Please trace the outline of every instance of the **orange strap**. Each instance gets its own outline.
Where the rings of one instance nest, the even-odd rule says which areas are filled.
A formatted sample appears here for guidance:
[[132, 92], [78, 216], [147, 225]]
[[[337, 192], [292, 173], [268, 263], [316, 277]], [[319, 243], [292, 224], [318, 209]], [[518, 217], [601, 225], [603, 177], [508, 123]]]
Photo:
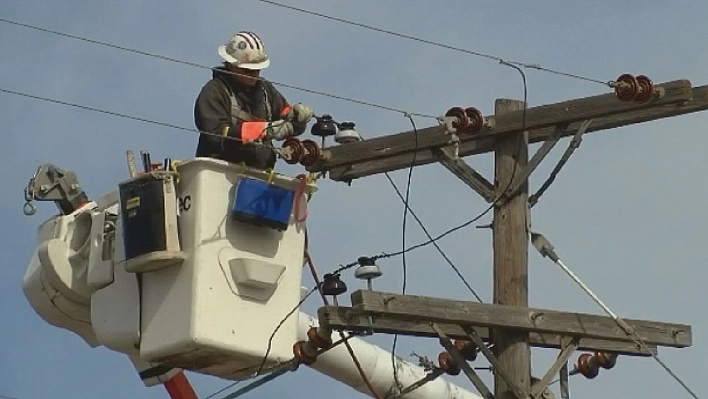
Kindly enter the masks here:
[[304, 195], [304, 191], [306, 187], [307, 183], [307, 177], [304, 173], [296, 176], [300, 181], [300, 183], [295, 193], [295, 212], [294, 217], [296, 222], [301, 223], [299, 222], [303, 222], [307, 219], [308, 213], [307, 208], [301, 216], [300, 214], [301, 206], [301, 200]]
[[255, 141], [264, 137], [266, 133], [267, 122], [259, 121], [251, 121], [247, 122], [243, 122], [241, 126], [241, 141], [245, 143]]

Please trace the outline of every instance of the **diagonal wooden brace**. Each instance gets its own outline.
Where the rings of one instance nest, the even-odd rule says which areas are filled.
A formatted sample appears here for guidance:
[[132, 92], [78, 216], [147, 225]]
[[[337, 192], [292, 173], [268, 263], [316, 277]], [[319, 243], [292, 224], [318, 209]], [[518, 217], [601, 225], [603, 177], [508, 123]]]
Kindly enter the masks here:
[[430, 323], [433, 330], [438, 334], [441, 344], [452, 357], [456, 364], [458, 365], [484, 398], [488, 399], [492, 399], [495, 397], [484, 383], [479, 376], [469, 364], [461, 353], [456, 349], [447, 335], [434, 323]]
[[556, 360], [543, 377], [532, 389], [531, 397], [536, 398], [540, 398], [542, 393], [550, 383], [554, 375], [560, 371], [562, 367], [567, 366], [567, 361], [572, 354], [578, 347], [579, 343], [579, 337], [573, 337], [568, 344], [563, 347]]
[[[506, 192], [502, 193], [504, 197], [509, 198], [513, 196], [522, 185], [526, 182], [529, 177], [568, 129], [568, 124], [564, 124], [556, 126], [552, 134], [545, 140], [543, 144], [529, 161], [522, 172], [513, 182]], [[582, 137], [592, 123], [592, 118], [582, 122], [575, 132], [571, 145], [576, 149]]]
[[536, 192], [528, 198], [529, 208], [533, 207], [538, 202], [538, 198], [547, 190], [555, 179], [557, 175], [573, 153], [579, 146], [582, 140], [582, 137], [592, 123], [592, 118], [587, 120], [583, 121], [575, 133], [568, 147], [561, 157], [548, 178]]
[[518, 399], [526, 399], [530, 398], [530, 394], [520, 387], [513, 381], [509, 377], [506, 371], [498, 360], [487, 346], [480, 336], [472, 326], [461, 326], [491, 364], [496, 374], [504, 380]]
[[549, 153], [559, 140], [563, 133], [567, 128], [568, 124], [557, 125], [550, 137], [546, 140], [529, 161], [521, 173], [512, 183], [504, 193], [501, 193], [504, 197], [509, 198], [513, 196], [522, 185], [526, 182], [529, 177], [546, 156]]
[[455, 157], [452, 151], [448, 148], [441, 148], [432, 150], [434, 155], [439, 161], [439, 162], [481, 196], [488, 202], [492, 202], [495, 196], [494, 187], [491, 183], [459, 157]]

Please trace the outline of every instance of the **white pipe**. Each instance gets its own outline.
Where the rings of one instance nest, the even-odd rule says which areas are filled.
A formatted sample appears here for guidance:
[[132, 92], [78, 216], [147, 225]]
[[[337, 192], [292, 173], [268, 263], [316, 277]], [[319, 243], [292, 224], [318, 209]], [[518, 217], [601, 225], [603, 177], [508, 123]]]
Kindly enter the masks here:
[[[390, 392], [394, 390], [395, 384], [391, 359], [391, 353], [359, 338], [354, 337], [348, 340], [361, 365], [363, 370], [373, 387], [380, 397], [385, 397]], [[366, 395], [374, 397], [360, 376], [358, 370], [345, 346], [341, 344], [318, 356], [317, 361], [309, 367], [345, 384]], [[439, 377], [404, 396], [407, 399], [482, 399], [482, 397], [450, 383]], [[418, 381], [426, 376], [426, 372], [420, 367], [397, 357], [398, 373], [398, 380], [404, 388]], [[317, 319], [305, 313], [301, 312], [299, 316], [299, 339], [307, 340], [306, 331], [312, 326], [318, 326]], [[336, 332], [332, 334], [333, 343], [341, 338]]]

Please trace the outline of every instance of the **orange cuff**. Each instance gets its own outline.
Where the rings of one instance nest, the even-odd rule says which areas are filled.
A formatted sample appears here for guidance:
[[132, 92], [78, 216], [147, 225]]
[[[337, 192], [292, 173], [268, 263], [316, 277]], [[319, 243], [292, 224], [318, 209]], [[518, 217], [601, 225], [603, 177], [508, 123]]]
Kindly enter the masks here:
[[287, 105], [281, 110], [280, 115], [282, 119], [285, 119], [291, 111], [292, 111], [293, 107], [289, 105]]
[[241, 141], [245, 143], [254, 141], [263, 138], [266, 134], [267, 122], [259, 121], [252, 121], [248, 122], [243, 122], [241, 126]]

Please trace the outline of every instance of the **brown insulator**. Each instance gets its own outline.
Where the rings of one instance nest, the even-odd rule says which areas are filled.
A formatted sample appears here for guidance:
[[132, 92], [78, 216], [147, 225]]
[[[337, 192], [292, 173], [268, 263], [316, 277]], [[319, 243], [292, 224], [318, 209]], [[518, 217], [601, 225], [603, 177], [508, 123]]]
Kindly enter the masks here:
[[654, 96], [655, 92], [655, 87], [651, 79], [644, 75], [638, 75], [636, 79], [638, 86], [638, 92], [635, 97], [634, 100], [639, 103], [643, 103], [648, 101]]
[[595, 378], [599, 373], [599, 366], [595, 357], [587, 353], [584, 353], [579, 356], [576, 369], [584, 376], [589, 379]]
[[448, 110], [445, 115], [447, 117], [452, 117], [456, 118], [456, 122], [452, 122], [452, 127], [459, 133], [468, 127], [469, 123], [469, 119], [466, 114], [464, 109], [461, 107], [453, 107]]
[[441, 352], [438, 357], [438, 361], [440, 369], [441, 369], [450, 375], [458, 375], [461, 371], [448, 352]]
[[639, 91], [639, 84], [634, 76], [630, 74], [622, 74], [616, 81], [615, 88], [614, 86], [616, 97], [622, 101], [629, 101], [634, 100], [637, 95]]
[[481, 111], [474, 107], [469, 107], [465, 109], [465, 113], [469, 120], [468, 125], [464, 132], [473, 135], [479, 133], [485, 125], [485, 119]]
[[307, 353], [306, 347], [307, 343], [306, 341], [297, 341], [293, 346], [293, 353], [295, 357], [299, 362], [303, 364], [308, 365], [315, 363], [316, 359], [316, 355], [312, 355]]
[[281, 157], [289, 164], [296, 164], [300, 162], [305, 152], [305, 150], [300, 140], [294, 137], [289, 137], [283, 141], [281, 148]]
[[307, 167], [314, 165], [320, 159], [321, 155], [321, 151], [319, 146], [314, 140], [302, 140], [301, 144], [304, 150], [303, 154], [300, 160], [300, 164]]
[[600, 352], [596, 352], [595, 355], [596, 360], [599, 366], [606, 369], [611, 369], [616, 365], [617, 357], [617, 353]]
[[466, 360], [471, 361], [476, 360], [477, 356], [477, 349], [476, 345], [468, 341], [456, 340], [454, 343], [455, 348], [461, 353]]
[[323, 338], [320, 334], [317, 327], [311, 327], [307, 332], [307, 336], [310, 341], [316, 347], [322, 349], [328, 349], [332, 346], [332, 342], [331, 338], [329, 339]]

